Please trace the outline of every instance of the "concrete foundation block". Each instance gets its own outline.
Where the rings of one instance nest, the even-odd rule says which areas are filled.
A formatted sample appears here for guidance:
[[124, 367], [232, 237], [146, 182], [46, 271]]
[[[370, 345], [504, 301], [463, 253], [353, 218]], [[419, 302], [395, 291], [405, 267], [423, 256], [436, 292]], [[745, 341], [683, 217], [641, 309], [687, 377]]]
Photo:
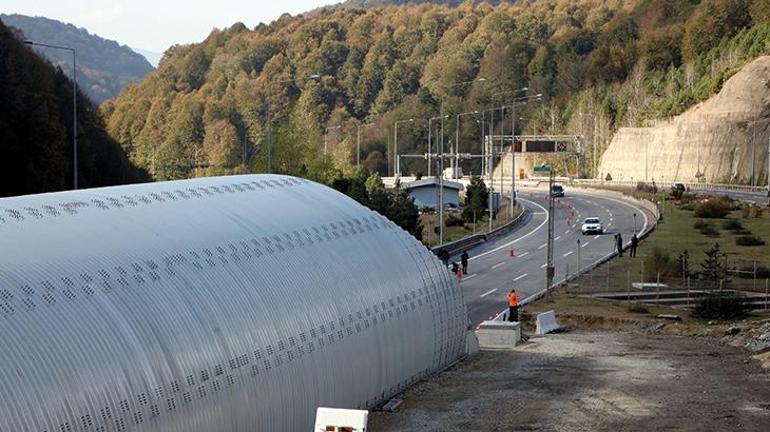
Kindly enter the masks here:
[[479, 346], [481, 350], [501, 350], [512, 349], [521, 341], [521, 331], [519, 322], [496, 321], [484, 321], [475, 332], [478, 339]]
[[468, 331], [466, 335], [466, 355], [472, 355], [477, 353], [480, 351], [480, 347], [479, 340], [476, 334], [472, 331]]

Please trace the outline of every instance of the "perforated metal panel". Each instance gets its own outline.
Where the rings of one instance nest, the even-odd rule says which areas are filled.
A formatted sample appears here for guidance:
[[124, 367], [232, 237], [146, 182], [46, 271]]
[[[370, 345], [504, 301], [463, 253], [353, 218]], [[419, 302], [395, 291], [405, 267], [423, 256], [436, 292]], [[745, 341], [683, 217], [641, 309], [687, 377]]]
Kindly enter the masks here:
[[308, 181], [284, 176], [260, 175], [189, 180], [0, 199], [0, 431], [60, 432], [73, 431], [290, 431], [311, 430], [316, 406], [367, 408], [460, 357], [464, 348], [467, 319], [463, 293], [434, 255], [394, 224], [335, 191]]

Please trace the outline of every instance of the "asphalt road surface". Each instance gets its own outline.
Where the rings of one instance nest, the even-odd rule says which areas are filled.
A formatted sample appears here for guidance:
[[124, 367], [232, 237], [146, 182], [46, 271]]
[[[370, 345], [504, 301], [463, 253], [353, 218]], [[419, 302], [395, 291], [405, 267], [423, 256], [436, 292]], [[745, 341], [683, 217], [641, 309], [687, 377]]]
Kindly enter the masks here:
[[[506, 294], [514, 287], [520, 292], [522, 300], [544, 289], [546, 284], [547, 236], [547, 210], [546, 191], [522, 189], [518, 191], [520, 202], [529, 211], [524, 220], [515, 230], [507, 235], [469, 250], [470, 259], [467, 274], [460, 283], [467, 301], [469, 317], [474, 326], [494, 316], [507, 307]], [[654, 221], [652, 214], [628, 201], [606, 196], [599, 192], [572, 192], [567, 188], [565, 197], [559, 199], [555, 206], [554, 261], [556, 272], [555, 281], [561, 280], [568, 273], [573, 274], [578, 267], [578, 257], [581, 268], [600, 260], [615, 249], [614, 234], [621, 233], [624, 243], [628, 243], [634, 231], [641, 232]], [[600, 217], [606, 229], [604, 235], [581, 235], [580, 226], [586, 217]], [[459, 256], [453, 256], [452, 261], [460, 262]]]

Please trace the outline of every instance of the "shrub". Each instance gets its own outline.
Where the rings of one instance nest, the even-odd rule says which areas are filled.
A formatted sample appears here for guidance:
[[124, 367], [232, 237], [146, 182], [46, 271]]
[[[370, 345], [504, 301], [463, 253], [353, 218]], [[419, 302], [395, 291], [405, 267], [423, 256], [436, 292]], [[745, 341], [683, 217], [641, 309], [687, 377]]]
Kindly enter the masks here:
[[754, 235], [745, 235], [736, 238], [735, 241], [736, 245], [741, 246], [760, 246], [765, 245], [765, 241], [762, 239]]
[[656, 246], [653, 249], [650, 255], [646, 256], [644, 261], [646, 272], [648, 268], [652, 275], [660, 274], [665, 275], [672, 271], [672, 264], [670, 254], [660, 247]]
[[748, 313], [749, 309], [743, 297], [737, 295], [732, 293], [715, 293], [708, 294], [697, 302], [693, 312], [693, 316], [704, 319], [719, 319], [730, 320], [743, 317]]
[[684, 191], [676, 189], [675, 189], [670, 192], [671, 197], [676, 200], [681, 200], [684, 194]]
[[744, 227], [740, 221], [732, 219], [728, 219], [723, 222], [722, 227], [723, 229], [731, 231], [742, 231]]
[[649, 311], [647, 307], [641, 304], [637, 303], [631, 303], [627, 308], [628, 312], [645, 314], [649, 313]]
[[445, 221], [445, 225], [448, 227], [464, 226], [464, 222], [461, 218], [451, 214], [449, 215], [448, 215]]
[[680, 206], [680, 209], [686, 211], [694, 211], [695, 209], [695, 205], [691, 202], [689, 202]]
[[695, 207], [694, 214], [696, 217], [703, 218], [723, 218], [731, 212], [732, 204], [728, 201], [721, 198], [711, 198], [702, 202]]
[[710, 223], [702, 219], [698, 219], [693, 225], [694, 228], [700, 230], [709, 226], [711, 226]]

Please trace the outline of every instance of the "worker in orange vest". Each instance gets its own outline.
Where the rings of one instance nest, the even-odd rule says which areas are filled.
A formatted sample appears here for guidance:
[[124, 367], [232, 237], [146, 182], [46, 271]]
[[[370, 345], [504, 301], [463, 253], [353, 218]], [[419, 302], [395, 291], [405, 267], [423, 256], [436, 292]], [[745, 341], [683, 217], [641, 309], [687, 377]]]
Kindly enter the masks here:
[[508, 322], [513, 322], [518, 321], [518, 311], [520, 298], [518, 294], [514, 288], [507, 294], [509, 306]]

